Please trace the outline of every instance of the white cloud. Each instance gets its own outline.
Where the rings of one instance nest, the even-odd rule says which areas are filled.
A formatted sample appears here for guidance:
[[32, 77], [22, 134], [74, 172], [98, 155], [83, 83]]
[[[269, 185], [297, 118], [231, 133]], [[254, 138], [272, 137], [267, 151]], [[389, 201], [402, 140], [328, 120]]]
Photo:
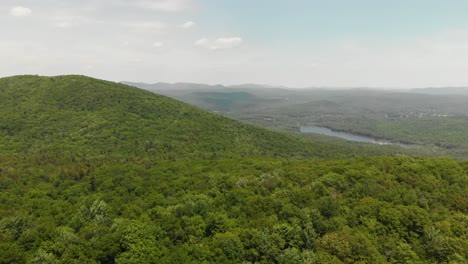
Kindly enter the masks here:
[[196, 27], [196, 23], [192, 21], [188, 21], [186, 22], [180, 26], [181, 28], [186, 29], [190, 29], [194, 27], [195, 25]]
[[164, 45], [164, 43], [162, 42], [154, 42], [153, 46], [156, 48], [162, 48]]
[[[182, 11], [189, 8], [191, 3], [190, 2], [192, 1], [188, 0], [143, 0], [135, 2], [141, 7], [160, 11], [169, 12], [177, 12]], [[133, 3], [134, 0], [132, 0]]]
[[17, 17], [23, 17], [30, 16], [32, 14], [32, 10], [28, 8], [20, 6], [15, 6], [17, 7], [13, 7], [10, 11], [10, 15]]
[[54, 26], [63, 29], [75, 27], [85, 24], [92, 24], [99, 23], [100, 21], [85, 17], [81, 16], [58, 16], [51, 19], [56, 22], [54, 22]]
[[243, 39], [239, 37], [232, 37], [228, 38], [218, 38], [218, 39], [214, 41], [214, 45], [215, 49], [225, 49], [234, 48], [239, 46], [243, 43]]
[[197, 40], [194, 44], [197, 46], [207, 46], [211, 43], [210, 42], [208, 39], [204, 38]]
[[72, 27], [72, 23], [71, 23], [68, 21], [59, 21], [61, 22], [57, 22], [55, 25], [56, 27], [61, 28], [68, 28]]
[[159, 31], [163, 30], [167, 27], [164, 23], [156, 21], [157, 22], [135, 22], [125, 23], [125, 26], [135, 29], [139, 30], [150, 31]]
[[197, 46], [206, 48], [212, 50], [219, 50], [230, 49], [238, 47], [243, 44], [243, 39], [239, 37], [225, 37], [223, 38], [219, 38], [215, 40], [211, 41], [208, 39], [204, 38], [197, 40], [194, 44]]

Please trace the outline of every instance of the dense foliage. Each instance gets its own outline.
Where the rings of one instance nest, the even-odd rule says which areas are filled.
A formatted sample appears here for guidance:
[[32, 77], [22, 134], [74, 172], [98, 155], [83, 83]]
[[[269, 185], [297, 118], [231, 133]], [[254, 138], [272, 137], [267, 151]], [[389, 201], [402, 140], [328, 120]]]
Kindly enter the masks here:
[[130, 87], [80, 76], [70, 76], [49, 78], [29, 76], [0, 79], [0, 201], [0, 263], [318, 263], [466, 263], [468, 259], [468, 163], [449, 159], [416, 158], [407, 156], [342, 158], [352, 156], [361, 151], [371, 154], [373, 150], [337, 147], [330, 143], [317, 143], [239, 123], [216, 115], [212, 115], [185, 104]]
[[[171, 89], [160, 84], [150, 85], [133, 84], [183, 101], [211, 111], [217, 111], [231, 118], [283, 131], [298, 131], [301, 126], [314, 125], [390, 141], [418, 146], [421, 154], [443, 156], [447, 155], [458, 158], [468, 158], [468, 97], [465, 92], [458, 95], [452, 94], [431, 94], [397, 91], [366, 89], [335, 90], [331, 89], [277, 89], [247, 85], [243, 87], [233, 87], [172, 84]], [[231, 96], [236, 93], [243, 93], [243, 97]], [[447, 88], [439, 91], [451, 91]], [[225, 104], [230, 108], [222, 108]]]
[[336, 161], [298, 161], [271, 159], [235, 159], [211, 161], [196, 160], [180, 162], [156, 161], [149, 163], [135, 160], [126, 162], [92, 161], [63, 164], [50, 157], [35, 157], [30, 160], [11, 159], [1, 163], [0, 226], [0, 263], [96, 263], [223, 263], [227, 262], [276, 263], [466, 263], [468, 254], [468, 203], [467, 166], [448, 159], [379, 158]]
[[[273, 124], [262, 122], [265, 126], [276, 126], [281, 128], [296, 127], [311, 125], [317, 125], [333, 129], [390, 141], [418, 146], [424, 151], [431, 151], [439, 155], [448, 155], [459, 158], [468, 158], [468, 96], [434, 96], [405, 93], [392, 93], [379, 91], [369, 92], [362, 92], [358, 91], [324, 92], [310, 102], [302, 104], [293, 104], [282, 107], [273, 107], [264, 111], [263, 115], [270, 113], [277, 122]], [[250, 117], [244, 113], [237, 113], [237, 119], [258, 120], [256, 112]]]
[[133, 87], [81, 76], [40, 77], [34, 76], [20, 76], [0, 79], [0, 151], [11, 153], [38, 153], [42, 151], [57, 153], [62, 156], [87, 155], [85, 156], [131, 155], [146, 156], [152, 158], [175, 159], [195, 157], [208, 158], [247, 156], [315, 157], [335, 157], [337, 152], [349, 157], [354, 151], [348, 148], [333, 149], [333, 144], [321, 144], [239, 123], [218, 115], [213, 115], [189, 105]]
[[367, 135], [372, 137], [389, 139], [408, 144], [427, 145], [435, 145], [442, 148], [451, 149], [463, 153], [468, 157], [468, 117], [426, 117], [416, 118], [396, 118], [389, 120], [384, 120], [368, 118], [348, 118], [345, 122], [341, 119], [331, 119], [326, 121], [322, 121], [321, 124], [339, 130], [352, 132]]

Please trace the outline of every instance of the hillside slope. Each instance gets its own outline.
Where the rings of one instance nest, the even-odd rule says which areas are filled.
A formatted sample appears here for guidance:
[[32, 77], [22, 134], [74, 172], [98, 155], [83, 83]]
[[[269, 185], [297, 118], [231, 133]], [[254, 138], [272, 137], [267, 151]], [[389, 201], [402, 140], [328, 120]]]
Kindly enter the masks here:
[[51, 152], [63, 155], [118, 155], [141, 155], [167, 159], [194, 157], [203, 158], [250, 156], [319, 157], [343, 156], [350, 155], [351, 149], [333, 149], [331, 145], [319, 144], [237, 122], [220, 116], [207, 113], [199, 109], [163, 96], [129, 86], [82, 76], [39, 77], [35, 76], [18, 76], [0, 79], [0, 151], [4, 153], [28, 153]]

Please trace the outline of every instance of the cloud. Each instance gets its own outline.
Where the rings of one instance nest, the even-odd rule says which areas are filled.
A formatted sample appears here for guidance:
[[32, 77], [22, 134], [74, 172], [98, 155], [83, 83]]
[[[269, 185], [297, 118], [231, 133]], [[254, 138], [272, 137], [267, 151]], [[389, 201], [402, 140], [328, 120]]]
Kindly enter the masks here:
[[17, 7], [13, 7], [10, 11], [10, 15], [17, 17], [23, 17], [30, 16], [32, 14], [32, 10], [28, 8], [20, 6], [15, 6]]
[[230, 49], [238, 47], [243, 44], [243, 39], [239, 37], [226, 37], [222, 38], [219, 38], [215, 40], [212, 41], [206, 38], [204, 38], [197, 40], [194, 44], [194, 45], [212, 50], [219, 50]]
[[164, 45], [164, 43], [162, 42], [154, 42], [153, 46], [156, 48], [162, 48]]
[[239, 37], [232, 37], [228, 38], [218, 38], [218, 39], [214, 41], [214, 45], [215, 49], [225, 49], [234, 48], [239, 46], [243, 43], [243, 39]]
[[[141, 1], [136, 1], [137, 5], [141, 6], [141, 7], [160, 11], [169, 12], [177, 12], [182, 11], [189, 8], [191, 4], [189, 0], [139, 0]], [[132, 0], [133, 3], [134, 0]]]
[[188, 21], [186, 22], [180, 26], [181, 28], [186, 29], [190, 29], [194, 27], [195, 25], [196, 27], [196, 23], [192, 21]]
[[205, 47], [210, 45], [210, 41], [208, 39], [204, 38], [197, 40], [194, 44], [194, 45], [199, 46], [203, 46]]
[[124, 25], [130, 28], [146, 31], [160, 31], [165, 29], [167, 25], [161, 22], [156, 21], [154, 22], [133, 22], [125, 23]]
[[54, 21], [54, 26], [60, 28], [65, 29], [79, 26], [85, 24], [92, 24], [99, 23], [100, 21], [85, 17], [81, 16], [58, 16], [51, 19]]
[[55, 25], [56, 27], [61, 28], [69, 28], [73, 26], [71, 22], [67, 21], [59, 21], [61, 22], [57, 22]]

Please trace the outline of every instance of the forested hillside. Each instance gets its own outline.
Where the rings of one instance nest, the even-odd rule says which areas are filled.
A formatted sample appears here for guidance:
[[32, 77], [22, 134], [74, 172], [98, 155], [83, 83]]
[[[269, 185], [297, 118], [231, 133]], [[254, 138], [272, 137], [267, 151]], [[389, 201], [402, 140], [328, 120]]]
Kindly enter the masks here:
[[133, 155], [153, 158], [174, 159], [194, 157], [205, 158], [249, 156], [314, 157], [334, 157], [339, 152], [342, 157], [356, 155], [351, 148], [334, 148], [333, 144], [320, 144], [284, 134], [276, 133], [230, 120], [221, 116], [211, 114], [186, 104], [136, 88], [120, 84], [79, 76], [39, 77], [35, 76], [19, 76], [0, 79], [0, 150], [4, 153], [19, 153], [36, 154], [42, 152], [64, 156], [122, 156]]
[[174, 100], [132, 87], [82, 76], [45, 77], [19, 76], [0, 79], [0, 263], [289, 263], [466, 263], [468, 259], [468, 162], [443, 158], [438, 159], [400, 155], [389, 157], [370, 157], [374, 153], [383, 153], [365, 148], [339, 147], [331, 143], [318, 143], [244, 124], [213, 114]]
[[[130, 84], [183, 101], [210, 111], [214, 111], [234, 119], [263, 126], [272, 129], [294, 133], [300, 131], [301, 126], [317, 126], [329, 128], [333, 130], [390, 141], [396, 143], [415, 145], [424, 155], [431, 154], [438, 156], [451, 156], [457, 158], [468, 158], [468, 97], [465, 93], [453, 94], [449, 88], [431, 89], [440, 93], [426, 94], [426, 89], [416, 90], [340, 89], [300, 89], [270, 88], [252, 85], [240, 86], [213, 86], [173, 84], [169, 86], [160, 84], [148, 85], [137, 83]], [[247, 94], [250, 96], [238, 97], [231, 96], [237, 93]], [[341, 144], [338, 140], [334, 144]]]

